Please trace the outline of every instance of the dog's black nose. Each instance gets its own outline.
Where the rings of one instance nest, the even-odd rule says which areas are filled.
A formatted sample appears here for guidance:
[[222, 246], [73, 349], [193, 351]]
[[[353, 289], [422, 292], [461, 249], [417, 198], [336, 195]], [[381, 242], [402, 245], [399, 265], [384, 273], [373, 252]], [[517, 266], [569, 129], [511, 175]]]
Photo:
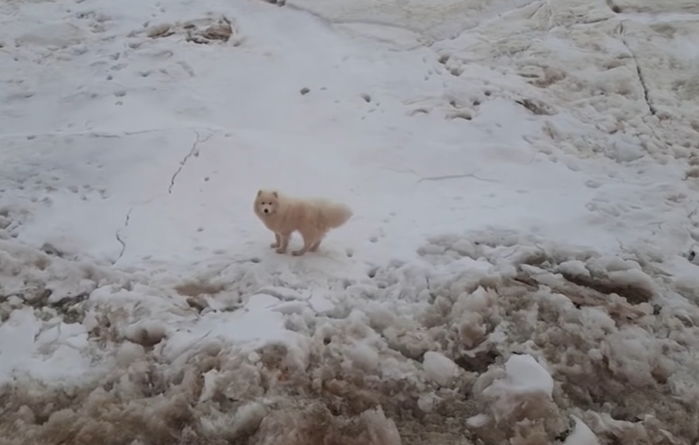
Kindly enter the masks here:
[[269, 210], [267, 209], [262, 210], [265, 212], [263, 213], [269, 213]]

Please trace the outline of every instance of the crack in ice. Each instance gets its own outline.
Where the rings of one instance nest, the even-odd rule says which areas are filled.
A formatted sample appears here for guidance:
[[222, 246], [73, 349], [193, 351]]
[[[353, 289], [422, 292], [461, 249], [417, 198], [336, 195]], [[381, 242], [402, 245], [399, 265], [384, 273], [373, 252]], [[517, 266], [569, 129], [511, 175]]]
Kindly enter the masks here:
[[637, 74], [643, 93], [644, 99], [651, 115], [656, 115], [657, 110], [655, 108], [649, 96], [649, 90], [642, 70], [637, 57], [635, 53], [631, 48], [627, 42], [624, 36], [624, 25], [622, 21], [619, 26], [619, 32], [620, 38], [622, 42], [629, 52], [634, 62], [636, 69]]
[[124, 254], [126, 249], [126, 243], [121, 236], [121, 231], [127, 228], [130, 222], [131, 214], [133, 210], [132, 206], [128, 211], [125, 217], [123, 226], [115, 232], [115, 237], [117, 241], [121, 246], [121, 249], [119, 254], [114, 263], [118, 262]]
[[83, 137], [106, 138], [118, 138], [126, 136], [133, 136], [154, 133], [175, 131], [184, 129], [187, 130], [205, 130], [211, 132], [219, 132], [228, 131], [228, 129], [223, 127], [206, 127], [199, 126], [195, 127], [170, 127], [154, 128], [135, 130], [110, 131], [106, 130], [91, 130], [68, 132], [61, 131], [37, 133], [33, 132], [17, 133], [7, 133], [0, 135], [0, 139], [28, 138], [30, 139], [56, 137]]
[[438, 181], [454, 179], [470, 178], [486, 182], [499, 183], [501, 182], [496, 179], [482, 177], [477, 175], [476, 171], [468, 173], [431, 176], [421, 176], [418, 172], [411, 168], [403, 169], [389, 167], [383, 166], [384, 169], [398, 173], [406, 174], [410, 174], [418, 177], [416, 183], [420, 183], [428, 181]]
[[183, 169], [186, 164], [191, 157], [198, 155], [198, 145], [210, 139], [211, 135], [209, 135], [205, 138], [201, 140], [201, 136], [199, 132], [194, 130], [196, 137], [189, 152], [187, 153], [181, 161], [177, 169], [171, 177], [170, 184], [168, 188], [168, 193], [171, 194], [173, 190], [177, 177]]
[[496, 183], [501, 182], [495, 179], [489, 178], [484, 178], [477, 175], [473, 172], [474, 173], [456, 174], [436, 176], [421, 177], [417, 182], [420, 183], [426, 181], [440, 181], [445, 180], [467, 178], [471, 178], [482, 181]]

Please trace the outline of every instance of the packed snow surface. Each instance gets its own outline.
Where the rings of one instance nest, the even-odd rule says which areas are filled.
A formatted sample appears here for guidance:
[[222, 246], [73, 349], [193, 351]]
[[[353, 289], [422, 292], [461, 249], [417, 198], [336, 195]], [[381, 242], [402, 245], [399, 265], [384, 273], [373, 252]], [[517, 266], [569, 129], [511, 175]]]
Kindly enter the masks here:
[[[0, 2], [0, 433], [1, 444], [372, 444], [695, 444], [699, 439], [699, 5], [695, 0], [275, 0], [67, 0], [13, 0]], [[324, 197], [350, 205], [355, 216], [325, 238], [318, 251], [297, 258], [268, 248], [274, 237], [251, 211], [259, 188], [277, 188], [293, 196]]]

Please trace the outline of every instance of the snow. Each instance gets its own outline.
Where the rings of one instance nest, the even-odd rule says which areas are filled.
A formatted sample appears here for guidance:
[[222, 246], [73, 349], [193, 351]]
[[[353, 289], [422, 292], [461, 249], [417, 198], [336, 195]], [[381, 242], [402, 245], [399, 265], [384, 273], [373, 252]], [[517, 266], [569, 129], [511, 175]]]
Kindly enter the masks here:
[[[463, 0], [410, 1], [288, 0], [279, 5], [263, 1], [51, 0], [0, 3], [0, 236], [0, 396], [7, 408], [0, 431], [12, 443], [93, 443], [119, 439], [124, 443], [189, 442], [398, 444], [439, 443], [693, 443], [699, 440], [699, 420], [686, 417], [686, 407], [699, 404], [699, 246], [697, 48], [699, 9], [695, 1], [599, 0]], [[321, 196], [348, 204], [355, 214], [346, 225], [330, 233], [317, 252], [296, 258], [269, 250], [272, 235], [251, 212], [256, 190], [275, 187], [295, 196]]]

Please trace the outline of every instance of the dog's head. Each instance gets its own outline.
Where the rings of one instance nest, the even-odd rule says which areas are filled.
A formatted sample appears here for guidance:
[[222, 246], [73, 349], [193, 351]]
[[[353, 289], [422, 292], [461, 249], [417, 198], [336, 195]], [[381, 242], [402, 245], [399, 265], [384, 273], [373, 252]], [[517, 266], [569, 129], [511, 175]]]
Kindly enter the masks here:
[[270, 216], [276, 213], [278, 209], [279, 205], [279, 195], [277, 191], [259, 190], [256, 197], [255, 202], [255, 211], [260, 217]]

